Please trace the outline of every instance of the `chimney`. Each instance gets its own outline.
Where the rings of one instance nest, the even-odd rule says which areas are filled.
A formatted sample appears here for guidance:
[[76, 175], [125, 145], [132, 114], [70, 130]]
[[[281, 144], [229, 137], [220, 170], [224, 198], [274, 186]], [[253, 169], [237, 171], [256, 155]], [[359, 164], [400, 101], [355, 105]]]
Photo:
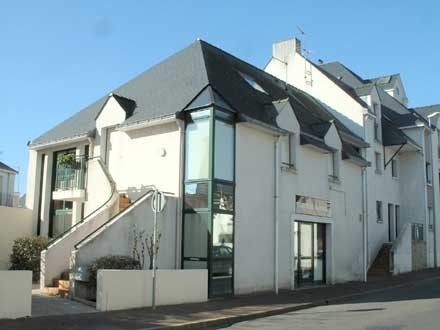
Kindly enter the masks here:
[[301, 41], [296, 38], [293, 38], [282, 41], [273, 44], [273, 57], [274, 57], [284, 62], [288, 62], [288, 57], [296, 53], [302, 54], [301, 47]]

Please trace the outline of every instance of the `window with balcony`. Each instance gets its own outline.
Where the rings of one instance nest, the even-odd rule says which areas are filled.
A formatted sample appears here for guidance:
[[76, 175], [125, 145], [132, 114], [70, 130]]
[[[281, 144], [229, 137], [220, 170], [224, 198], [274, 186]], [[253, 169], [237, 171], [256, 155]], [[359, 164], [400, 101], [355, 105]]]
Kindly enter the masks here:
[[296, 136], [293, 132], [288, 135], [283, 137], [281, 145], [282, 151], [281, 155], [281, 159], [282, 165], [290, 168], [295, 169], [296, 167]]
[[332, 152], [328, 154], [328, 171], [329, 179], [334, 180], [338, 180], [339, 178], [339, 171], [338, 152]]
[[55, 185], [54, 190], [69, 190], [84, 189], [85, 181], [86, 159], [86, 155], [76, 156], [76, 149], [71, 149], [73, 150], [62, 151], [55, 153]]

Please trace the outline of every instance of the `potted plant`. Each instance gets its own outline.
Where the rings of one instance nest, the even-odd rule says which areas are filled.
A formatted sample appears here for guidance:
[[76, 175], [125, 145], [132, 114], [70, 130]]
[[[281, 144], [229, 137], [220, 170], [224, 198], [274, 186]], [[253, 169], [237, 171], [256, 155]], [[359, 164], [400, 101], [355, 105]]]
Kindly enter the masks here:
[[70, 168], [74, 169], [78, 169], [80, 167], [80, 163], [76, 160], [76, 155], [73, 153], [64, 153], [66, 154], [61, 154], [58, 158], [58, 164]]

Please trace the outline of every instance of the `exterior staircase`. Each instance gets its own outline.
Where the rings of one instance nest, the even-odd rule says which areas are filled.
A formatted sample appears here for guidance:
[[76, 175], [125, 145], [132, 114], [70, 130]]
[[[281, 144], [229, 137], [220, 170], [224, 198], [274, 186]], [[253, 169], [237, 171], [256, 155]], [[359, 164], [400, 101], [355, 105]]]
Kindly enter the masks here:
[[373, 263], [369, 268], [367, 276], [369, 280], [377, 278], [382, 278], [382, 277], [391, 275], [390, 255], [391, 253], [392, 243], [384, 243], [380, 249]]
[[47, 286], [43, 288], [42, 293], [43, 295], [52, 296], [59, 296], [63, 298], [68, 298], [69, 296], [70, 288], [69, 273], [70, 272], [66, 271], [61, 274], [60, 279], [54, 279], [53, 282], [53, 286]]

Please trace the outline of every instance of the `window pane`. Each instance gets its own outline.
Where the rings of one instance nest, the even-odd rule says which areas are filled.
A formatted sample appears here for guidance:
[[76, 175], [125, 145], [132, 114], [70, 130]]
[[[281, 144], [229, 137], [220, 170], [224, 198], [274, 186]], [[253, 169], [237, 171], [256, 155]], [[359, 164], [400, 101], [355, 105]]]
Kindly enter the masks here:
[[203, 182], [201, 183], [190, 183], [185, 185], [185, 209], [193, 209], [208, 208], [208, 182]]
[[233, 185], [217, 183], [214, 186], [213, 203], [213, 207], [216, 209], [229, 211], [233, 211], [234, 207]]
[[233, 219], [232, 215], [222, 214], [213, 214], [213, 241], [211, 255], [211, 269], [212, 279], [210, 288], [212, 295], [219, 295], [232, 293], [233, 256]]
[[231, 181], [233, 180], [234, 152], [234, 129], [233, 125], [220, 121], [216, 120], [215, 123], [215, 178]]
[[[233, 216], [229, 214], [219, 214], [215, 213], [213, 216], [213, 251], [215, 247], [226, 247], [233, 248]], [[212, 255], [215, 255], [214, 250]]]
[[185, 148], [186, 152], [185, 163], [185, 172], [187, 180], [196, 179], [207, 179], [209, 175], [209, 120], [205, 119], [188, 124], [186, 130], [186, 143]]
[[183, 268], [186, 269], [207, 269], [207, 261], [198, 261], [188, 260], [184, 260], [183, 264]]
[[209, 213], [189, 213], [184, 215], [184, 257], [207, 258], [208, 244], [209, 222]]

